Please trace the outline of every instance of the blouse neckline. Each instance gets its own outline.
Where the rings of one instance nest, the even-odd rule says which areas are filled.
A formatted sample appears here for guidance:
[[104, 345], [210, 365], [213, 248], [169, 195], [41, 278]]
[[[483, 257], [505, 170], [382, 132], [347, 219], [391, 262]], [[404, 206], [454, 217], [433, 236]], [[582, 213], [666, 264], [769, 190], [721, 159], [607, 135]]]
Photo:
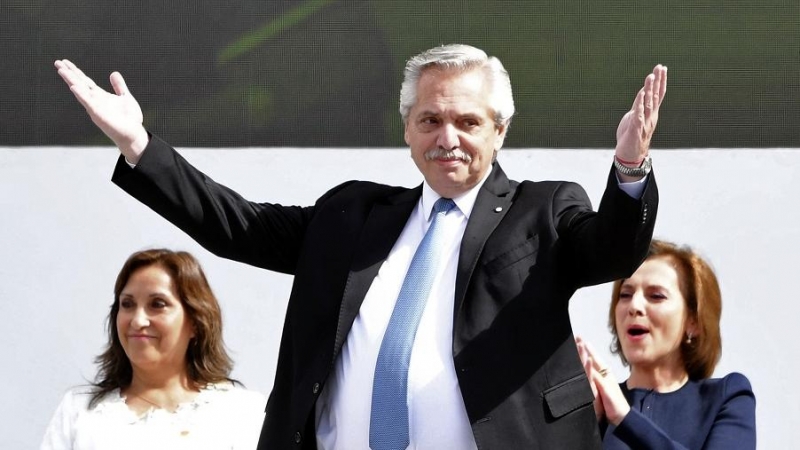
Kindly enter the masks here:
[[101, 414], [108, 414], [120, 416], [127, 423], [147, 422], [155, 420], [171, 420], [185, 418], [205, 405], [214, 401], [214, 398], [232, 389], [233, 385], [227, 381], [222, 383], [211, 383], [202, 388], [194, 399], [179, 404], [175, 410], [171, 411], [152, 406], [140, 415], [130, 409], [126, 401], [127, 397], [122, 395], [119, 388], [115, 389], [107, 394], [95, 408], [95, 412]]

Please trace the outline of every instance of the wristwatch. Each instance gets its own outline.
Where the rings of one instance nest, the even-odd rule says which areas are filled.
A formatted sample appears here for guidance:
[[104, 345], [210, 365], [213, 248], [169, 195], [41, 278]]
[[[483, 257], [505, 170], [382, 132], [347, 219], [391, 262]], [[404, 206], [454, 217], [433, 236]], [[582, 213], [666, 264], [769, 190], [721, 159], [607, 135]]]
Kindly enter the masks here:
[[614, 157], [614, 165], [617, 171], [622, 174], [627, 176], [638, 177], [642, 177], [650, 173], [652, 165], [650, 156], [646, 156], [639, 167], [632, 167], [626, 166], [619, 162], [618, 158]]

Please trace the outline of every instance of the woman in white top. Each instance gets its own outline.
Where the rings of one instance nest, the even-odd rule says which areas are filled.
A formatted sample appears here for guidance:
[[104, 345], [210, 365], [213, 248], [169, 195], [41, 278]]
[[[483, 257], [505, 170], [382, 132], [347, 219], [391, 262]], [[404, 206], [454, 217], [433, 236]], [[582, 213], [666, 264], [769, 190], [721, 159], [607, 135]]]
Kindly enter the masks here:
[[43, 439], [41, 449], [119, 450], [148, 448], [171, 449], [252, 449], [256, 447], [267, 401], [260, 393], [246, 390], [228, 376], [233, 366], [222, 339], [222, 321], [220, 307], [197, 260], [190, 253], [158, 249], [136, 252], [128, 258], [116, 280], [114, 301], [108, 319], [109, 342], [107, 348], [97, 359], [99, 369], [95, 383], [88, 387], [73, 389], [66, 394], [53, 417]]

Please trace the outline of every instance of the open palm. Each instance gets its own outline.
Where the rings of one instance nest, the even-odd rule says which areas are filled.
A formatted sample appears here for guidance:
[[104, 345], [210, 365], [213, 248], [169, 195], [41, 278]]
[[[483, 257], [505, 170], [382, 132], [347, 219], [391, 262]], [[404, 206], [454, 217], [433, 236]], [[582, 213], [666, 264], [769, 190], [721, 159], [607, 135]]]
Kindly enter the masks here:
[[136, 155], [141, 154], [148, 140], [147, 133], [142, 124], [143, 120], [142, 111], [137, 101], [130, 93], [122, 76], [117, 72], [111, 73], [110, 80], [115, 93], [109, 92], [99, 87], [96, 83], [69, 60], [57, 60], [55, 65], [61, 78], [65, 81], [76, 98], [84, 107], [92, 120], [123, 152], [127, 156], [131, 151]]
[[657, 124], [659, 115], [659, 109], [666, 93], [667, 79], [667, 67], [658, 64], [645, 80], [644, 86], [639, 90], [631, 108], [622, 118], [617, 129], [617, 136], [616, 156], [627, 161], [641, 161], [649, 152], [651, 139]]

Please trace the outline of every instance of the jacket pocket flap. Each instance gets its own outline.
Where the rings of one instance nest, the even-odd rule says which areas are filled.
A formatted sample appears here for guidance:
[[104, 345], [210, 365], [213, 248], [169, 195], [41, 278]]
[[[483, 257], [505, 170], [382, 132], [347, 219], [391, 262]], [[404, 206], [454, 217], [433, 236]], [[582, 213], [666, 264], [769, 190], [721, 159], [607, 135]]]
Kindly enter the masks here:
[[485, 265], [486, 271], [491, 274], [496, 273], [505, 268], [537, 252], [538, 248], [538, 234], [530, 237], [525, 241], [510, 248], [504, 250], [498, 254], [493, 256]]
[[586, 405], [591, 404], [594, 400], [594, 396], [585, 373], [583, 373], [566, 381], [550, 388], [543, 392], [543, 396], [550, 412], [554, 418], [559, 418]]

